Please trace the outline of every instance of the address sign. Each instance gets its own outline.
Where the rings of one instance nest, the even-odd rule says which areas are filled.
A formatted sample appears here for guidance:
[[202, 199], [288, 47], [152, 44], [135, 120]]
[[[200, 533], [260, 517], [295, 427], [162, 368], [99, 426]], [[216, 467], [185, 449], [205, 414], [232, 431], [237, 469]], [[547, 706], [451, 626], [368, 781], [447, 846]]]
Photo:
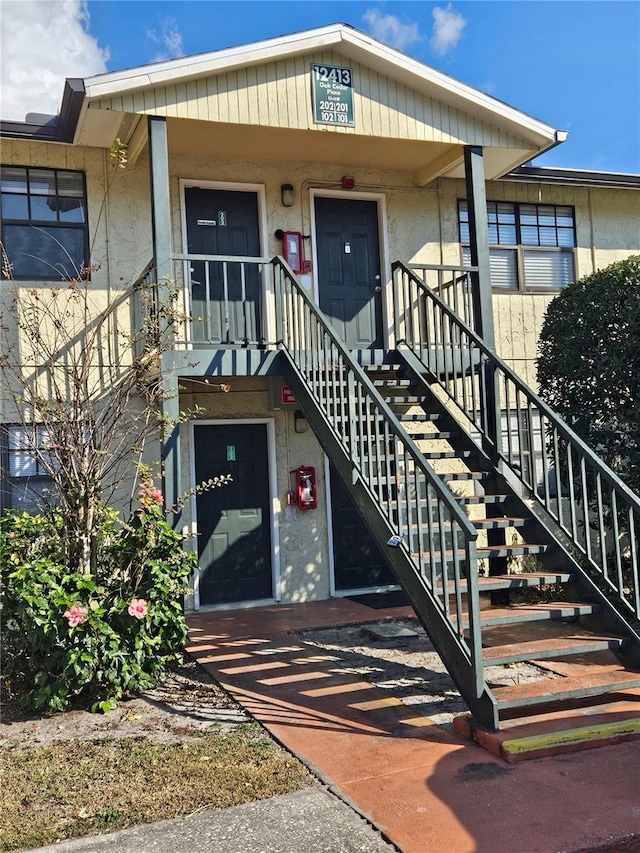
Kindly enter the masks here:
[[315, 123], [348, 126], [355, 126], [355, 121], [353, 103], [353, 74], [350, 68], [318, 64], [313, 64], [312, 69], [314, 119]]

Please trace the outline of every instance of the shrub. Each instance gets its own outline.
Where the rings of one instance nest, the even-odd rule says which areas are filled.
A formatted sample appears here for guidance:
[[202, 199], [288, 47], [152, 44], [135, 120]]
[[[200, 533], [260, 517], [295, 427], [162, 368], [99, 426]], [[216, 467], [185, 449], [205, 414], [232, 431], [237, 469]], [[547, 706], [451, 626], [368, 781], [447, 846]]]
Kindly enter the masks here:
[[640, 493], [640, 311], [640, 255], [635, 255], [597, 271], [567, 286], [548, 306], [539, 341], [538, 380], [542, 396], [633, 490]]
[[106, 712], [125, 694], [146, 690], [162, 682], [171, 663], [179, 660], [188, 633], [181, 603], [185, 584], [196, 563], [196, 557], [183, 549], [180, 535], [169, 527], [152, 491], [142, 491], [140, 508], [126, 524], [120, 524], [114, 511], [101, 509], [97, 568], [92, 575], [68, 570], [64, 557], [62, 515], [32, 516], [25, 513], [9, 513], [0, 520], [0, 566], [2, 618], [3, 677], [21, 686], [26, 707], [60, 712], [72, 704]]

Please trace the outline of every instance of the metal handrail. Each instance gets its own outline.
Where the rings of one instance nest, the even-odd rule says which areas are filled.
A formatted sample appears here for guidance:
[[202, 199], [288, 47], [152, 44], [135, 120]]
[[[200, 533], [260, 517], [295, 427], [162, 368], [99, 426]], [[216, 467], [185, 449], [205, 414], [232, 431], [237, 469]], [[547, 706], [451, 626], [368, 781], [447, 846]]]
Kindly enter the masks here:
[[397, 261], [393, 264], [394, 292], [407, 292], [412, 312], [421, 312], [421, 322], [406, 323], [398, 313], [395, 319], [398, 351], [407, 347], [479, 432], [486, 446], [493, 446], [496, 459], [504, 463], [525, 489], [529, 497], [553, 519], [581, 559], [578, 563], [585, 567], [588, 579], [604, 588], [618, 612], [632, 621], [640, 619], [640, 583], [638, 558], [640, 551], [640, 499], [597, 455], [501, 358], [491, 351], [477, 333], [465, 324], [439, 296], [421, 282], [412, 269]]
[[[347, 457], [353, 473], [353, 482], [361, 482], [386, 522], [387, 528], [396, 540], [457, 644], [459, 651], [472, 669], [478, 696], [487, 691], [483, 676], [476, 548], [477, 531], [442, 480], [434, 471], [361, 367], [281, 258], [273, 259], [278, 341], [328, 429]], [[467, 600], [467, 610], [463, 611], [463, 598]]]
[[437, 292], [444, 303], [450, 308], [471, 328], [475, 328], [472, 280], [472, 274], [478, 272], [478, 266], [442, 265], [411, 263], [406, 266], [413, 271], [426, 287]]

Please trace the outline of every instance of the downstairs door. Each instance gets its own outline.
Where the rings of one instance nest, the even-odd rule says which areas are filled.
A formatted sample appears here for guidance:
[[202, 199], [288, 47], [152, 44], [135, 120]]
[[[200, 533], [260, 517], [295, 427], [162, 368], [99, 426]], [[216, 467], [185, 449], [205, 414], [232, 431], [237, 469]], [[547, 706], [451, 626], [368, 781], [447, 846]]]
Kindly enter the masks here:
[[267, 424], [238, 424], [231, 422], [223, 425], [195, 424], [194, 429], [194, 444], [196, 484], [224, 474], [231, 474], [231, 483], [196, 495], [199, 568], [199, 600], [201, 606], [273, 598], [272, 549]]
[[334, 568], [334, 580], [336, 592], [386, 586], [397, 583], [377, 544], [358, 512], [340, 477], [330, 464], [330, 483]]

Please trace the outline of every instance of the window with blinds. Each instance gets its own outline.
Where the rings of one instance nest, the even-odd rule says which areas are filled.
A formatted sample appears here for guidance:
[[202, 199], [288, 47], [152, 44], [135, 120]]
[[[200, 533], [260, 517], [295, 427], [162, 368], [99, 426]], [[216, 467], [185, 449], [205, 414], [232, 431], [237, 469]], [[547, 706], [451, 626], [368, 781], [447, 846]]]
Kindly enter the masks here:
[[[575, 216], [573, 207], [562, 206], [497, 202], [487, 202], [487, 211], [490, 253], [490, 271], [492, 287], [500, 290], [523, 291], [543, 291], [561, 288], [575, 279]], [[459, 217], [459, 229], [463, 263], [470, 266], [469, 229], [468, 207], [465, 200], [460, 200], [458, 205]]]
[[84, 173], [76, 171], [15, 166], [1, 166], [0, 171], [0, 210], [2, 225], [2, 241], [11, 269], [11, 276], [16, 279], [32, 279], [57, 281], [78, 278], [83, 274], [88, 263], [88, 236], [86, 194]]
[[0, 446], [2, 461], [2, 508], [9, 508], [34, 513], [40, 511], [44, 505], [51, 505], [53, 494], [52, 483], [41, 462], [42, 454], [47, 452], [49, 437], [47, 431], [41, 426], [28, 427], [8, 425], [3, 428], [0, 433], [2, 439]]

